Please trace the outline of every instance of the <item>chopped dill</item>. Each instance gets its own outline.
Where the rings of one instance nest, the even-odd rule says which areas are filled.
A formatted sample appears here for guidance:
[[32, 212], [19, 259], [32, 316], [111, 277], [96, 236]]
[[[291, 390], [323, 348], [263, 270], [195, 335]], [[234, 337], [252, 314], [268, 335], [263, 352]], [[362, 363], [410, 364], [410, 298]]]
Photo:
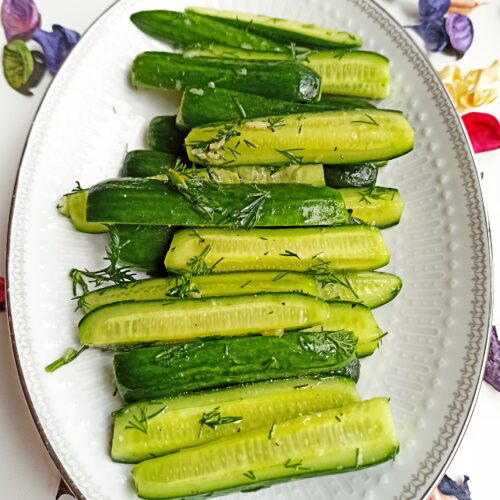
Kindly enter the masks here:
[[213, 430], [215, 430], [218, 426], [222, 425], [234, 423], [238, 423], [242, 421], [242, 417], [238, 416], [229, 416], [223, 417], [221, 416], [220, 407], [216, 407], [211, 411], [207, 413], [203, 412], [202, 416], [198, 423], [200, 424], [199, 437], [201, 434], [205, 425]]
[[371, 125], [379, 126], [379, 123], [370, 115], [366, 113], [363, 115], [367, 117], [367, 120], [354, 120], [350, 123], [363, 123]]
[[301, 151], [305, 150], [303, 149], [305, 148], [296, 148], [292, 149], [284, 150], [275, 149], [275, 151], [282, 155], [291, 163], [296, 165], [300, 165], [304, 164], [303, 157], [297, 155], [293, 152]]

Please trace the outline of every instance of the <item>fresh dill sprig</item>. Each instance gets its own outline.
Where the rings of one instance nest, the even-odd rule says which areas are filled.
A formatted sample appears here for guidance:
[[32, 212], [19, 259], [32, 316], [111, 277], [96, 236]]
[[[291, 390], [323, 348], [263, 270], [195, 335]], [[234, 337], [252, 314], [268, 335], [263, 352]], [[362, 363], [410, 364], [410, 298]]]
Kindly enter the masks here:
[[110, 263], [106, 267], [96, 271], [91, 271], [87, 269], [82, 270], [74, 268], [69, 273], [72, 283], [73, 299], [77, 301], [77, 309], [86, 307], [86, 297], [89, 292], [89, 284], [93, 285], [97, 287], [105, 283], [112, 283], [120, 287], [124, 287], [131, 282], [136, 281], [135, 275], [128, 267], [121, 267], [118, 265], [121, 250], [128, 242], [121, 243], [117, 230], [114, 226], [108, 226], [110, 241], [106, 249], [106, 257], [103, 258]]
[[367, 120], [354, 120], [350, 123], [363, 123], [371, 125], [379, 126], [379, 123], [370, 115], [366, 113], [363, 115], [367, 117]]
[[265, 203], [271, 196], [270, 191], [260, 189], [257, 185], [253, 185], [254, 192], [246, 195], [245, 200], [248, 204], [239, 209], [226, 213], [219, 222], [230, 223], [232, 228], [242, 228], [249, 230], [255, 226], [262, 216], [262, 210]]
[[286, 125], [285, 124], [284, 119], [281, 117], [271, 117], [267, 119], [268, 123], [268, 124], [267, 128], [271, 130], [274, 133], [276, 129]]
[[208, 275], [212, 273], [212, 268], [208, 266], [205, 259], [211, 251], [212, 249], [211, 245], [206, 245], [200, 254], [192, 257], [188, 260], [187, 265], [191, 275]]
[[70, 363], [78, 357], [83, 352], [89, 348], [85, 345], [78, 350], [74, 348], [68, 348], [62, 356], [45, 367], [45, 372], [51, 373], [57, 370], [63, 366]]
[[364, 203], [368, 205], [375, 200], [384, 200], [391, 201], [395, 198], [396, 190], [395, 189], [376, 186], [370, 186], [360, 192], [361, 197], [359, 201]]
[[292, 468], [296, 470], [313, 470], [309, 467], [306, 467], [302, 466], [303, 461], [302, 459], [298, 459], [298, 460], [294, 462], [293, 460], [289, 458], [285, 463], [284, 466], [287, 468]]
[[353, 287], [349, 278], [348, 272], [345, 270], [333, 270], [330, 266], [330, 262], [324, 260], [318, 257], [317, 259], [319, 263], [312, 266], [306, 272], [324, 287], [330, 284], [339, 285], [344, 287], [350, 291], [354, 296], [355, 298], [359, 299], [359, 296]]
[[304, 164], [303, 157], [304, 156], [299, 156], [294, 153], [294, 152], [298, 151], [302, 151], [305, 149], [303, 148], [296, 148], [292, 149], [284, 150], [275, 149], [275, 151], [282, 155], [291, 163], [296, 165], [300, 165]]
[[290, 257], [294, 257], [300, 260], [301, 259], [299, 255], [289, 250], [285, 250], [284, 253], [280, 253], [279, 255], [281, 256]]
[[71, 192], [72, 193], [77, 193], [85, 190], [81, 187], [81, 185], [79, 181], [75, 181], [76, 186], [75, 186]]
[[125, 429], [133, 429], [141, 432], [148, 435], [148, 424], [149, 420], [160, 414], [165, 411], [167, 407], [165, 406], [157, 411], [149, 415], [148, 416], [146, 407], [141, 407], [139, 411], [141, 416], [133, 415], [132, 419], [127, 422]]
[[236, 137], [241, 135], [241, 132], [239, 132], [234, 129], [234, 125], [227, 125], [220, 129], [219, 129], [216, 136], [212, 138], [207, 140], [188, 143], [185, 145], [192, 147], [193, 149], [200, 150], [205, 153], [208, 153], [212, 149], [214, 145], [223, 148], [225, 143], [229, 141], [231, 138]]
[[198, 422], [200, 425], [199, 435], [200, 437], [204, 426], [206, 426], [214, 430], [219, 426], [222, 425], [241, 422], [243, 418], [239, 416], [227, 416], [223, 417], [221, 416], [220, 407], [216, 407], [211, 411], [207, 413], [203, 412], [202, 416]]

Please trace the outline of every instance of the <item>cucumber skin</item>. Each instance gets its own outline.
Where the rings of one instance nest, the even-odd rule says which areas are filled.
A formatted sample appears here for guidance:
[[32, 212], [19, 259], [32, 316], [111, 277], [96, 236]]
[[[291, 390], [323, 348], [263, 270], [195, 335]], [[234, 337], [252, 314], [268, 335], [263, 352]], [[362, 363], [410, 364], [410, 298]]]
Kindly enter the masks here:
[[164, 174], [171, 168], [174, 168], [177, 162], [177, 155], [156, 150], [135, 150], [127, 153], [120, 171], [120, 177], [152, 177], [157, 175]]
[[365, 108], [371, 110], [374, 106], [364, 100], [337, 96], [323, 96], [321, 100], [315, 103], [301, 103], [266, 97], [217, 87], [212, 89], [208, 87], [197, 89], [191, 87], [184, 90], [176, 123], [179, 128], [187, 131], [195, 127], [217, 122], [227, 122], [238, 121], [244, 118], [253, 118], [265, 116], [295, 114], [307, 112], [318, 112], [332, 110], [356, 109]]
[[[138, 493], [141, 497], [153, 499], [178, 498], [202, 499], [215, 493], [250, 492], [294, 479], [307, 478], [343, 472], [348, 472], [374, 466], [395, 458], [400, 449], [393, 420], [388, 403], [388, 398], [373, 398], [373, 399], [347, 405], [342, 407], [311, 415], [292, 419], [282, 422], [285, 426], [290, 428], [289, 435], [294, 435], [299, 441], [301, 428], [305, 430], [306, 426], [327, 414], [330, 425], [337, 427], [344, 425], [342, 417], [346, 414], [352, 419], [352, 406], [364, 407], [361, 413], [366, 415], [364, 420], [373, 415], [380, 416], [374, 426], [383, 432], [376, 444], [368, 447], [368, 454], [373, 454], [370, 463], [357, 464], [357, 443], [352, 443], [355, 459], [341, 466], [329, 467], [322, 463], [322, 468], [310, 471], [306, 469], [280, 467], [280, 472], [273, 477], [269, 479], [255, 481], [243, 474], [236, 479], [237, 484], [220, 488], [207, 489], [205, 480], [197, 484], [196, 490], [192, 484], [182, 489], [173, 487], [173, 491], [169, 492], [166, 484], [161, 482], [162, 474], [155, 471], [149, 475], [157, 478], [157, 484], [148, 484], [147, 477], [147, 470], [154, 464], [163, 464], [169, 461], [175, 462], [180, 455], [175, 454], [149, 460], [136, 465], [133, 469], [132, 473]], [[260, 428], [232, 437], [206, 444], [194, 449], [182, 450], [178, 453], [196, 454], [209, 449], [212, 456], [216, 457], [220, 447], [230, 443], [234, 440], [250, 440], [261, 436], [262, 441], [267, 442], [268, 429]], [[277, 441], [280, 437], [279, 426], [274, 435]], [[355, 416], [354, 421], [358, 420], [357, 426], [364, 425]], [[192, 460], [196, 461], [197, 457], [193, 455]], [[330, 450], [331, 455], [335, 454], [334, 450]], [[294, 448], [289, 453], [293, 454]]]
[[370, 186], [375, 185], [379, 168], [372, 163], [362, 163], [364, 164], [340, 165], [324, 165], [325, 182], [327, 186], [334, 188], [359, 187]]
[[[185, 10], [189, 13], [192, 12], [228, 25], [237, 27], [275, 40], [288, 46], [292, 41], [300, 47], [325, 49], [348, 48], [356, 48], [362, 46], [362, 37], [343, 32], [336, 32], [336, 30], [326, 30], [339, 35], [340, 40], [324, 40], [313, 34], [310, 36], [296, 31], [267, 24], [262, 25], [259, 21], [274, 21], [266, 16], [254, 15], [251, 21], [242, 20], [242, 16], [248, 16], [244, 13], [224, 11], [218, 11], [215, 9], [192, 7]], [[295, 26], [300, 27], [300, 23], [279, 19], [292, 27]], [[324, 31], [324, 28], [311, 26], [311, 28], [320, 31]], [[222, 14], [229, 12], [230, 17], [224, 17]]]
[[[274, 422], [288, 419], [299, 415], [305, 411], [310, 412], [322, 411], [359, 401], [355, 383], [352, 379], [336, 376], [317, 378], [307, 377], [267, 381], [236, 386], [127, 405], [114, 413], [114, 424], [111, 454], [113, 461], [123, 463], [135, 463], [148, 459], [153, 455], [157, 457], [189, 447], [201, 445], [214, 440], [226, 437], [266, 425], [270, 428]], [[201, 414], [211, 412], [215, 407], [223, 415], [241, 415], [241, 421], [228, 426], [224, 425], [212, 429], [204, 428], [201, 434], [199, 420]], [[148, 418], [148, 432], [142, 436], [130, 431], [130, 422], [140, 420], [144, 414], [154, 416]]]
[[179, 157], [183, 160], [187, 160], [184, 142], [186, 134], [176, 128], [176, 115], [155, 116], [150, 122], [147, 133], [147, 140], [149, 149], [166, 153]]
[[[165, 225], [172, 226], [221, 226], [230, 227], [235, 225], [234, 220], [220, 218], [209, 220], [194, 209], [191, 203], [172, 186], [159, 180], [135, 178], [121, 178], [100, 183], [90, 188], [87, 200], [87, 220], [95, 222], [109, 222], [119, 224]], [[189, 180], [188, 184], [197, 188], [198, 192], [217, 200], [221, 207], [232, 213], [239, 212], [255, 199], [256, 194], [267, 191], [271, 194], [262, 204], [256, 226], [314, 226], [347, 224], [348, 217], [342, 197], [337, 191], [330, 188], [296, 184], [276, 184], [260, 185], [258, 189], [253, 185], [219, 185], [198, 180]]]
[[183, 90], [188, 87], [204, 87], [215, 82], [218, 87], [240, 90], [255, 94], [260, 94], [292, 101], [307, 102], [319, 100], [321, 79], [314, 71], [298, 63], [285, 61], [235, 61], [222, 58], [185, 59], [181, 54], [173, 54], [158, 52], [146, 52], [136, 57], [132, 66], [132, 84], [137, 87], [165, 88]]
[[131, 15], [131, 21], [142, 31], [152, 37], [171, 44], [175, 47], [188, 45], [201, 42], [218, 42], [237, 47], [245, 47], [255, 50], [286, 50], [284, 46], [273, 41], [224, 24], [214, 20], [209, 20], [202, 16], [192, 13], [186, 13], [164, 10], [154, 10], [137, 12]]
[[[356, 366], [348, 367], [355, 358], [355, 349], [356, 339], [351, 332], [324, 332], [312, 333], [292, 332], [279, 337], [253, 336], [216, 340], [199, 341], [168, 346], [144, 348], [116, 354], [113, 361], [116, 382], [119, 393], [126, 402], [159, 398], [251, 382], [316, 375], [343, 375], [356, 376]], [[345, 346], [345, 350], [338, 349], [338, 342]]]
[[115, 225], [121, 247], [120, 252], [120, 261], [128, 266], [140, 269], [154, 275], [165, 274], [164, 263], [164, 257], [169, 247], [173, 237], [174, 230], [167, 226], [158, 226], [124, 225], [119, 224]]

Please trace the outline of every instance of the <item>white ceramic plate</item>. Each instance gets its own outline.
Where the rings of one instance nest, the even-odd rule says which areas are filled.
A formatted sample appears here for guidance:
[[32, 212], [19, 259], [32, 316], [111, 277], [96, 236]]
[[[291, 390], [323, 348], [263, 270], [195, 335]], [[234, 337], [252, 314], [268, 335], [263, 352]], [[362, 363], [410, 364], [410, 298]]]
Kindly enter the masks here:
[[[271, 499], [415, 499], [423, 497], [435, 483], [457, 446], [472, 411], [482, 373], [491, 310], [489, 249], [486, 220], [473, 159], [461, 123], [431, 67], [401, 27], [376, 5], [365, 0], [286, 2], [275, 0], [206, 0], [198, 4], [249, 11], [345, 29], [364, 35], [365, 47], [389, 56], [392, 68], [392, 94], [383, 106], [403, 110], [417, 133], [414, 151], [381, 170], [379, 184], [399, 187], [407, 205], [401, 225], [383, 232], [393, 257], [388, 270], [403, 276], [404, 290], [394, 302], [374, 312], [383, 329], [390, 332], [381, 349], [363, 363], [359, 388], [363, 398], [388, 394], [401, 441], [401, 452], [394, 462], [353, 473], [292, 482], [242, 497]], [[132, 58], [141, 51], [164, 47], [140, 33], [127, 19], [133, 11], [155, 8], [182, 9], [191, 2], [166, 0], [122, 0], [107, 11], [82, 39], [52, 84], [33, 125], [19, 174], [11, 218], [8, 272], [10, 321], [19, 370], [35, 421], [57, 466], [78, 498], [123, 500], [135, 498], [128, 465], [113, 464], [109, 457], [111, 411], [121, 406], [118, 397], [114, 398], [110, 355], [96, 351], [88, 352], [72, 365], [48, 376], [42, 368], [78, 340], [76, 328], [80, 315], [73, 310], [68, 272], [73, 267], [95, 268], [101, 264], [105, 238], [77, 233], [54, 209], [59, 196], [72, 189], [76, 179], [86, 186], [117, 174], [126, 149], [144, 146], [144, 130], [153, 115], [175, 113], [178, 98], [175, 92], [136, 91], [129, 86], [128, 75]]]

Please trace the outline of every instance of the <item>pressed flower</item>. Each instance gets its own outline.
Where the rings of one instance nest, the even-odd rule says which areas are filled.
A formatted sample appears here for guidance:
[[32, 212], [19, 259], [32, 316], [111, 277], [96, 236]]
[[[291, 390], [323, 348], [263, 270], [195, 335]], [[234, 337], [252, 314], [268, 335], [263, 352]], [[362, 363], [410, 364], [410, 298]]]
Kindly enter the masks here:
[[26, 40], [30, 38], [33, 31], [40, 23], [40, 15], [36, 6], [32, 0], [3, 0], [1, 13], [1, 17], [7, 40], [11, 40], [14, 38], [21, 38]]
[[436, 52], [444, 50], [448, 43], [448, 39], [446, 34], [444, 18], [440, 17], [423, 21], [418, 25], [408, 27], [413, 29], [423, 38], [426, 43], [426, 46], [428, 50]]
[[14, 40], [6, 45], [3, 50], [3, 69], [5, 77], [10, 86], [17, 90], [21, 90], [28, 82], [34, 70], [34, 61], [32, 53], [26, 45], [24, 41], [20, 40]]
[[476, 8], [486, 4], [483, 2], [479, 2], [468, 0], [451, 0], [450, 5], [450, 9], [449, 7], [448, 13], [459, 13], [465, 15], [469, 14]]
[[80, 35], [76, 32], [59, 25], [52, 25], [53, 32], [46, 32], [38, 27], [33, 33], [33, 39], [37, 41], [42, 47], [44, 54], [45, 65], [51, 73], [56, 73], [59, 69], [73, 47], [80, 39]]
[[488, 68], [471, 70], [463, 77], [460, 70], [457, 66], [447, 66], [438, 72], [440, 77], [458, 109], [463, 110], [480, 106], [493, 102], [497, 96], [496, 84], [500, 79], [500, 63], [497, 59]]
[[450, 0], [419, 0], [419, 13], [421, 20], [424, 20], [434, 18], [442, 18], [450, 8]]
[[473, 26], [471, 20], [467, 17], [458, 13], [452, 13], [447, 16], [445, 22], [445, 27], [451, 47], [460, 54], [464, 54], [468, 50], [472, 43], [474, 34]]
[[462, 119], [474, 149], [476, 153], [494, 150], [500, 148], [500, 125], [497, 119], [492, 115], [486, 113], [472, 112], [462, 116]]
[[492, 385], [497, 391], [500, 391], [500, 341], [495, 326], [493, 326], [491, 330], [490, 344], [489, 351], [487, 359], [485, 372], [484, 377], [485, 381]]

